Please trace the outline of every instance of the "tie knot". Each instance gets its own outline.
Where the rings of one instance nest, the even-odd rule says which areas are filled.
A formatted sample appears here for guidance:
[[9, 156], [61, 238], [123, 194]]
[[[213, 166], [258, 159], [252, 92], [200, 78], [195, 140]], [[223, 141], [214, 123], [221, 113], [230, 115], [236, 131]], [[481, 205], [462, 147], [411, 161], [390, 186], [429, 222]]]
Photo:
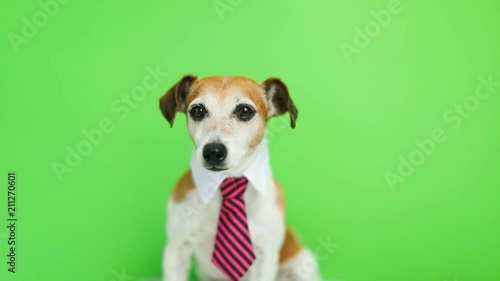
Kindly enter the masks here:
[[237, 198], [242, 197], [248, 185], [248, 179], [245, 177], [236, 178], [232, 177], [229, 177], [224, 180], [220, 186], [221, 191], [224, 199]]

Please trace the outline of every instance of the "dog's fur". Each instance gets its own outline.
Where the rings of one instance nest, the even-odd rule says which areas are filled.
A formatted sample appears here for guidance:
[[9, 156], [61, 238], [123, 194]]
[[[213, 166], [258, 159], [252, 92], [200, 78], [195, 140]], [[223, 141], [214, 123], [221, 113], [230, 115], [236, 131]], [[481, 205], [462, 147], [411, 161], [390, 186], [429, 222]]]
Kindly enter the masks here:
[[[194, 160], [199, 166], [210, 169], [204, 161], [203, 150], [206, 144], [216, 142], [223, 143], [227, 148], [227, 156], [224, 162], [224, 170], [216, 172], [228, 177], [240, 176], [252, 163], [261, 149], [267, 149], [266, 135], [266, 121], [272, 117], [290, 113], [292, 129], [294, 128], [298, 113], [285, 84], [277, 78], [271, 78], [260, 84], [243, 77], [212, 77], [201, 79], [189, 75], [184, 77], [160, 99], [160, 110], [173, 127], [177, 112], [189, 113], [191, 106], [202, 104], [208, 112], [207, 117], [200, 121], [195, 121], [188, 115], [188, 125], [190, 136], [195, 144]], [[250, 233], [255, 248], [256, 260], [242, 280], [257, 281], [318, 281], [317, 263], [311, 252], [303, 247], [295, 235], [285, 224], [285, 200], [282, 188], [270, 171], [264, 180], [266, 192], [263, 196], [249, 183], [245, 196]], [[163, 265], [164, 281], [184, 281], [188, 279], [192, 254], [197, 258], [199, 275], [202, 281], [228, 280], [211, 261], [222, 198], [219, 189], [207, 204], [203, 203], [197, 190], [191, 171], [188, 171], [175, 186], [169, 202], [167, 231], [168, 243], [165, 249]], [[237, 105], [246, 104], [255, 109], [255, 115], [248, 121], [243, 121], [235, 117], [234, 112]]]

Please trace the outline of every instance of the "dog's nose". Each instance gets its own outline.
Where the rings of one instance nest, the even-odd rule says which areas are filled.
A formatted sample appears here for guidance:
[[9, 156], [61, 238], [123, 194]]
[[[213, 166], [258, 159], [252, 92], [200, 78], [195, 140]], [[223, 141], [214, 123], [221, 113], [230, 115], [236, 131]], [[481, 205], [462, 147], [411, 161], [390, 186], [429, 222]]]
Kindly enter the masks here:
[[225, 158], [227, 154], [227, 152], [226, 148], [223, 144], [217, 143], [212, 143], [205, 145], [205, 146], [203, 150], [203, 156], [205, 160], [208, 164], [216, 166], [221, 164]]

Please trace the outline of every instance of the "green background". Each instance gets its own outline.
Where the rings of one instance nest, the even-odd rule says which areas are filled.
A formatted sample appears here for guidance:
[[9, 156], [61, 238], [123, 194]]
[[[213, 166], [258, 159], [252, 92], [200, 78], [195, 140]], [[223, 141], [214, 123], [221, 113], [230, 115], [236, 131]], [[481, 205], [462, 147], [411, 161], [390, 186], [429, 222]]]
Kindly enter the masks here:
[[[202, 77], [216, 75], [242, 75], [261, 81], [275, 75], [285, 81], [300, 112], [296, 130], [288, 128], [288, 115], [271, 121], [270, 140], [273, 171], [285, 187], [288, 204], [288, 220], [309, 247], [321, 249], [320, 239], [333, 241], [338, 246], [321, 261], [321, 270], [326, 280], [363, 281], [389, 281], [500, 280], [500, 144], [500, 86], [455, 129], [442, 115], [475, 93], [481, 75], [500, 82], [500, 5], [498, 1], [461, 1], [401, 0], [402, 12], [392, 15], [391, 22], [374, 34], [369, 43], [347, 59], [340, 46], [342, 42], [353, 45], [357, 27], [363, 29], [375, 19], [371, 12], [385, 9], [391, 1], [287, 1], [243, 0], [221, 14], [216, 11], [213, 1], [118, 1], [72, 1], [59, 7], [59, 11], [15, 52], [8, 35], [12, 32], [21, 36], [24, 22], [43, 9], [34, 1], [17, 1], [2, 5], [0, 32], [4, 37], [1, 43], [1, 167], [5, 179], [1, 185], [0, 225], [7, 224], [7, 171], [17, 171], [18, 219], [17, 274], [7, 273], [6, 227], [0, 227], [0, 280], [69, 280], [118, 281], [115, 273], [125, 271], [129, 281], [161, 276], [161, 257], [165, 241], [166, 202], [175, 182], [188, 167], [192, 147], [182, 114], [171, 130], [158, 109], [158, 99], [187, 72]], [[418, 148], [414, 141], [426, 139], [439, 127], [445, 132], [448, 139], [437, 147], [413, 173], [391, 189], [384, 175], [387, 171], [397, 174], [400, 154], [405, 159]], [[82, 130], [95, 130], [106, 117], [113, 121], [114, 130], [59, 181], [52, 165], [55, 161], [64, 164], [68, 146], [74, 148], [85, 139]], [[112, 104], [132, 91], [148, 75], [147, 67], [158, 68], [169, 74], [136, 105], [126, 118], [112, 110]]]

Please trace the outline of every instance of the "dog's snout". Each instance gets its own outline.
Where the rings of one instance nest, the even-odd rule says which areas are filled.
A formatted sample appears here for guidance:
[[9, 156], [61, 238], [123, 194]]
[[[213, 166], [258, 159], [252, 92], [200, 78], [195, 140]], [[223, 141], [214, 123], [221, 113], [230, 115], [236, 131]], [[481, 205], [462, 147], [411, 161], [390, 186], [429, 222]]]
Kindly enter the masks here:
[[221, 164], [224, 160], [226, 158], [227, 152], [226, 148], [223, 144], [217, 143], [212, 143], [205, 145], [205, 146], [203, 150], [203, 157], [208, 164], [216, 166]]

